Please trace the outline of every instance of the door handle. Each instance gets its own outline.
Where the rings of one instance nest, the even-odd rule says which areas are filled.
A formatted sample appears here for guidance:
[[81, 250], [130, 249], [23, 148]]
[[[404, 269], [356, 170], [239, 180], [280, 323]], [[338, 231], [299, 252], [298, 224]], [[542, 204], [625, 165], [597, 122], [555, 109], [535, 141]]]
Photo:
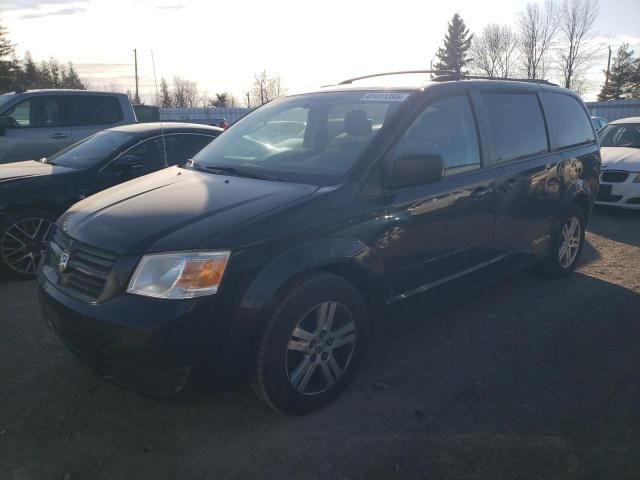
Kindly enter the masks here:
[[472, 192], [471, 196], [476, 199], [479, 200], [484, 198], [488, 196], [493, 193], [493, 188], [478, 187]]
[[62, 133], [58, 132], [59, 133], [54, 133], [50, 135], [49, 134], [49, 138], [54, 139], [59, 139], [68, 138], [69, 135], [67, 134]]

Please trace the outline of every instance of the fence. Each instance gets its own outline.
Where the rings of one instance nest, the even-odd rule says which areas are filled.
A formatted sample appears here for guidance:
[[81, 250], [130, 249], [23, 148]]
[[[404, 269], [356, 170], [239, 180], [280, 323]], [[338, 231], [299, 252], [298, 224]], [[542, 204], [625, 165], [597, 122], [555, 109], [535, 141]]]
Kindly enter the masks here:
[[234, 123], [252, 110], [249, 108], [160, 108], [160, 120], [165, 121], [180, 121], [196, 123], [208, 123], [216, 119], [224, 118], [230, 124]]
[[630, 117], [636, 117], [640, 116], [640, 99], [625, 99], [623, 100], [614, 100], [603, 102], [587, 102], [586, 104], [592, 116], [597, 116], [602, 117], [609, 121]]

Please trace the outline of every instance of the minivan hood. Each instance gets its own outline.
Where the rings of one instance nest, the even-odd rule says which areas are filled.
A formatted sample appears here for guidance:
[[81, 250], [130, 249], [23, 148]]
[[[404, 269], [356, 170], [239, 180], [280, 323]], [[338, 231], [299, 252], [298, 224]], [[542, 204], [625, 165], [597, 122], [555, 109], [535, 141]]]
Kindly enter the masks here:
[[21, 178], [47, 175], [71, 172], [75, 170], [65, 167], [52, 165], [31, 160], [27, 161], [4, 164], [0, 164], [0, 182], [10, 180]]
[[601, 150], [602, 164], [602, 168], [608, 170], [622, 170], [632, 172], [640, 172], [640, 148], [618, 147], [602, 147]]
[[[172, 167], [109, 189], [88, 198], [74, 205], [59, 219], [58, 226], [73, 238], [94, 246], [123, 254], [195, 249], [203, 240], [211, 238], [234, 226], [251, 220], [267, 212], [312, 194], [317, 190], [316, 186], [219, 175], [176, 167]], [[233, 247], [228, 244], [218, 247]]]

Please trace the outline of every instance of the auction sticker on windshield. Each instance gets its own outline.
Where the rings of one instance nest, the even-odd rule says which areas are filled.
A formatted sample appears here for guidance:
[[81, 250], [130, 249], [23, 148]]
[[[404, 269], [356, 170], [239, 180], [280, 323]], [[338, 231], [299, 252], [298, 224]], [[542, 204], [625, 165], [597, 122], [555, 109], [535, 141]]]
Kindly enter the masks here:
[[406, 100], [410, 95], [410, 93], [393, 93], [386, 92], [382, 93], [368, 93], [362, 97], [361, 101], [386, 102], [402, 102]]

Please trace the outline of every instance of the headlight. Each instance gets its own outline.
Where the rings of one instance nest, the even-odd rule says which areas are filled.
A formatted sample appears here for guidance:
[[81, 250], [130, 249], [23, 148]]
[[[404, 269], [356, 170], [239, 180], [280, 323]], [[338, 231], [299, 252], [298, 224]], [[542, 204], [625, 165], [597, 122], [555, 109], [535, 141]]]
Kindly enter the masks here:
[[230, 251], [217, 251], [213, 252], [192, 252], [145, 255], [139, 263], [130, 281], [127, 292], [139, 295], [160, 298], [176, 299], [191, 298], [215, 294], [220, 284], [230, 256]]

